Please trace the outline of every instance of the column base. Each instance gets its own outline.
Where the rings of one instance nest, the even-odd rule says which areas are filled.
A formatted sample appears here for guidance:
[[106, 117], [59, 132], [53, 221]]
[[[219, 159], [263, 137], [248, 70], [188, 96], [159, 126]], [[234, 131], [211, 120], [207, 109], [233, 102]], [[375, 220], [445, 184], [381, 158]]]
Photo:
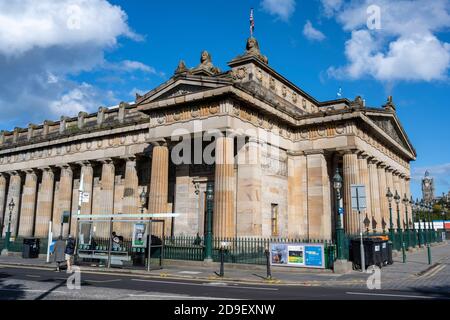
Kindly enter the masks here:
[[333, 269], [334, 273], [340, 274], [344, 274], [348, 273], [352, 271], [352, 262], [345, 260], [339, 260], [339, 259], [334, 262], [334, 264]]

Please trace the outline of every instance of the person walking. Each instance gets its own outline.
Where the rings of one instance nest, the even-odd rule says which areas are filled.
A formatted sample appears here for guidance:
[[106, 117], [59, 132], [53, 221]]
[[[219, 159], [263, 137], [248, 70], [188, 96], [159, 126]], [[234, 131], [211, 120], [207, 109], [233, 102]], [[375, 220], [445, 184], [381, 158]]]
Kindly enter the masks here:
[[61, 236], [60, 236], [54, 245], [53, 258], [57, 265], [56, 270], [58, 273], [60, 270], [61, 263], [65, 261], [65, 252], [66, 246], [65, 242], [62, 238]]
[[68, 238], [65, 250], [65, 258], [67, 265], [67, 273], [71, 273], [71, 260], [74, 254], [75, 250], [75, 241], [71, 235], [69, 235], [69, 238]]

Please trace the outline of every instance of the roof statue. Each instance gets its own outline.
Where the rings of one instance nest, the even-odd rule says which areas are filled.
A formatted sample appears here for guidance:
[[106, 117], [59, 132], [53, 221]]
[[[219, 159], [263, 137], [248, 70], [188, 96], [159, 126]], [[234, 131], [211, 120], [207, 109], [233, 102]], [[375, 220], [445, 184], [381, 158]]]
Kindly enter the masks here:
[[386, 106], [385, 104], [384, 107], [386, 110], [390, 110], [395, 111], [396, 109], [396, 107], [394, 103], [393, 102], [393, 97], [391, 96], [389, 96], [387, 100]]
[[364, 106], [364, 102], [361, 96], [357, 96], [353, 102], [352, 104], [358, 107], [363, 108]]
[[212, 63], [212, 58], [208, 51], [204, 50], [201, 54], [200, 63], [197, 67], [192, 70], [192, 72], [202, 71], [206, 71], [208, 73], [213, 74], [217, 74], [221, 72], [219, 68], [215, 67]]
[[261, 54], [259, 44], [256, 38], [252, 37], [250, 37], [247, 41], [246, 47], [246, 51], [245, 56], [253, 56], [259, 59], [266, 64], [268, 64], [268, 58], [265, 56]]

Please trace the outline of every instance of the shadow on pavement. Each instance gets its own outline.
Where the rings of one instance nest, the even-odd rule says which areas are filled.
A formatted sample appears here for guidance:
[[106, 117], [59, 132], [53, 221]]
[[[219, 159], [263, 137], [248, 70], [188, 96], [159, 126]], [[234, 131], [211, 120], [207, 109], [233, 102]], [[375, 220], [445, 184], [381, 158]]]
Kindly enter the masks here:
[[442, 299], [450, 299], [450, 288], [449, 284], [444, 286], [432, 286], [420, 288], [411, 288], [412, 291], [419, 293], [423, 295], [427, 295], [435, 297]]
[[0, 300], [17, 300], [25, 298], [25, 290], [24, 292], [25, 287], [23, 285], [19, 284], [11, 284], [5, 285], [4, 283], [6, 278], [10, 277], [11, 276], [4, 273], [0, 273]]

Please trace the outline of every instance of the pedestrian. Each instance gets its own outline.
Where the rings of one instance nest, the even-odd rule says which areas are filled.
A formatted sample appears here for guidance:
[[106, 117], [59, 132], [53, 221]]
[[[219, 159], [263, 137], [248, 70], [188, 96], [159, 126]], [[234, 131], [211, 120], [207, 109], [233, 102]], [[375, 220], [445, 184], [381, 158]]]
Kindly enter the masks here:
[[71, 235], [69, 235], [69, 238], [68, 238], [65, 250], [65, 258], [67, 265], [67, 272], [69, 273], [73, 272], [71, 270], [71, 260], [74, 254], [75, 250], [75, 241]]
[[53, 258], [57, 265], [56, 270], [58, 272], [60, 271], [60, 267], [61, 263], [65, 261], [65, 252], [66, 246], [65, 242], [62, 238], [60, 235], [54, 246], [53, 257]]

